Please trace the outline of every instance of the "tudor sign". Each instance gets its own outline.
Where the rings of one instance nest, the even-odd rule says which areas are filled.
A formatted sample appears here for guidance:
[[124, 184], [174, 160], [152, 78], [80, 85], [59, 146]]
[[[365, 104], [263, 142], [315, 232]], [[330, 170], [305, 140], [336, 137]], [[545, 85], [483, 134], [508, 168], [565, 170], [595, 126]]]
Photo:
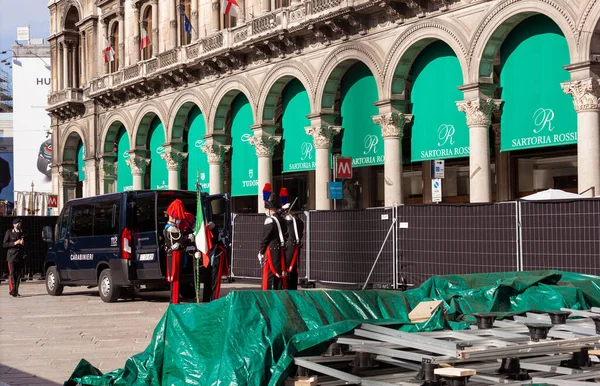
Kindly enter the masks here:
[[337, 157], [335, 163], [335, 178], [340, 179], [351, 179], [353, 174], [352, 167], [352, 157]]

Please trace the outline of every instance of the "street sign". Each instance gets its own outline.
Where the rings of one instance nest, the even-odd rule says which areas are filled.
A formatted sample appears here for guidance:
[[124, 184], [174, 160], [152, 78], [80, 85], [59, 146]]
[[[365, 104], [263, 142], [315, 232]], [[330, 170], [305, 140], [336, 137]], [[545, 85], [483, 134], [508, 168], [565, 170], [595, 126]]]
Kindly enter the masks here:
[[48, 208], [57, 208], [58, 206], [58, 196], [56, 195], [48, 195]]
[[352, 165], [352, 157], [336, 157], [335, 160], [335, 174], [334, 179], [351, 179], [353, 174]]
[[442, 200], [442, 186], [441, 179], [432, 179], [432, 202], [441, 202]]
[[437, 179], [441, 179], [445, 178], [444, 172], [444, 168], [445, 164], [444, 160], [434, 160], [433, 163], [433, 174], [432, 178]]
[[343, 195], [342, 182], [329, 182], [329, 198], [332, 199], [343, 199]]

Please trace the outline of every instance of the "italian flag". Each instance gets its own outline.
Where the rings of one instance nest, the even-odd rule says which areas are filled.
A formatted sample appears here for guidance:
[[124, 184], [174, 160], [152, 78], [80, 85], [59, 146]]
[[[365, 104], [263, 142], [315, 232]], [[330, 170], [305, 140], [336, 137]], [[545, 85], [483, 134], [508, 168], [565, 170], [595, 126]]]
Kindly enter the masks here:
[[234, 17], [237, 17], [238, 10], [239, 6], [238, 2], [235, 0], [222, 0], [222, 2], [221, 7], [224, 14], [227, 15]]
[[140, 50], [142, 50], [147, 47], [151, 44], [150, 37], [149, 37], [143, 22], [140, 22], [141, 35], [140, 46]]
[[204, 214], [202, 205], [201, 192], [198, 190], [197, 207], [196, 223], [195, 234], [195, 241], [197, 250], [203, 254], [206, 259], [208, 252], [212, 246], [211, 243], [210, 231], [204, 218]]

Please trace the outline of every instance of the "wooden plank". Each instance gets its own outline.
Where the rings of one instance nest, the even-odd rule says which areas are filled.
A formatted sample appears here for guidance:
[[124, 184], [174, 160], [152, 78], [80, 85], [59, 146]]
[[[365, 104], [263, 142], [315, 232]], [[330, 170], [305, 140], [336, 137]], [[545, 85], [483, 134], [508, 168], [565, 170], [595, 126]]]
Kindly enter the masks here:
[[436, 309], [441, 306], [442, 302], [441, 300], [437, 300], [433, 301], [429, 301], [421, 302], [408, 314], [409, 318], [413, 323], [422, 322], [428, 320]]
[[476, 375], [476, 370], [472, 369], [461, 368], [451, 367], [447, 367], [443, 368], [438, 368], [434, 370], [434, 374], [441, 376], [458, 377], [460, 377]]
[[314, 375], [316, 376], [306, 377], [288, 378], [285, 382], [285, 386], [317, 386], [317, 384], [318, 376]]

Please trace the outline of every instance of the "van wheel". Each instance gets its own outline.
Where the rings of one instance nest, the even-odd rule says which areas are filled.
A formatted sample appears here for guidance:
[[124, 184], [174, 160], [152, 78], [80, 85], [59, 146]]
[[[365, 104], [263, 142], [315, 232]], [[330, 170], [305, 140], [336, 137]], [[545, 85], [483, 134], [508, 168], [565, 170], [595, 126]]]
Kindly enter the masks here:
[[102, 300], [107, 303], [111, 303], [116, 301], [119, 297], [120, 291], [120, 287], [116, 286], [112, 278], [111, 270], [107, 268], [103, 270], [100, 274], [98, 283], [99, 293]]
[[46, 285], [47, 293], [52, 296], [58, 296], [62, 294], [64, 289], [63, 285], [59, 284], [59, 276], [57, 271], [56, 266], [50, 266], [46, 273]]

